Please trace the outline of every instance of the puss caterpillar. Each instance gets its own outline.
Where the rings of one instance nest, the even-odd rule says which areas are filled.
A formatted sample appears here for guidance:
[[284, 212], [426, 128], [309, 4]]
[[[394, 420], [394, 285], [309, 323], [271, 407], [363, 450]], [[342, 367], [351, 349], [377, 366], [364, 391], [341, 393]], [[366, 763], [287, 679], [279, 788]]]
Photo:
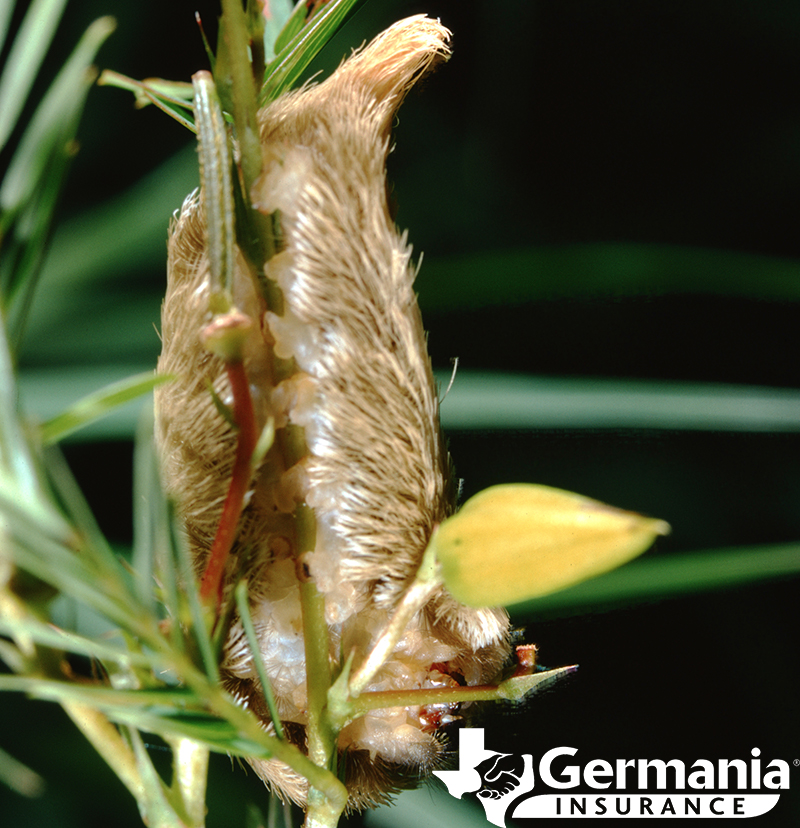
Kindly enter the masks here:
[[[333, 663], [354, 649], [356, 667], [369, 651], [416, 573], [434, 528], [455, 510], [449, 461], [440, 432], [437, 395], [416, 298], [411, 249], [390, 218], [386, 198], [385, 165], [393, 116], [411, 85], [449, 52], [449, 32], [436, 21], [418, 15], [397, 23], [343, 63], [328, 80], [283, 95], [258, 113], [264, 172], [250, 195], [258, 210], [280, 217], [280, 250], [267, 263], [265, 275], [282, 289], [283, 313], [268, 310], [239, 250], [236, 255], [232, 286], [235, 306], [257, 323], [245, 342], [245, 363], [259, 427], [272, 418], [279, 435], [290, 424], [303, 427], [307, 454], [289, 467], [279, 438], [268, 452], [253, 479], [228, 568], [228, 583], [244, 570], [260, 649], [286, 733], [297, 745], [304, 746], [307, 689], [297, 561], [303, 555], [302, 577], [311, 577], [324, 597]], [[177, 504], [199, 572], [212, 544], [232, 470], [237, 434], [216, 408], [208, 385], [226, 402], [231, 393], [222, 360], [207, 351], [199, 334], [209, 322], [210, 270], [202, 193], [189, 195], [170, 229], [167, 291], [162, 313], [163, 348], [158, 369], [180, 379], [157, 390], [157, 434], [167, 490]], [[504, 610], [462, 607], [441, 587], [413, 619], [406, 632], [366, 691], [493, 683], [509, 654], [508, 618]], [[344, 754], [351, 809], [377, 804], [434, 766], [443, 749], [436, 731], [452, 711], [432, 705], [372, 711], [341, 730], [338, 747]], [[272, 729], [263, 694], [240, 622], [233, 620], [222, 665], [225, 684]], [[307, 794], [307, 781], [279, 761], [251, 761], [258, 774], [276, 791], [303, 805]], [[299, 548], [293, 512], [300, 501], [312, 508], [317, 527], [314, 551]], [[275, 377], [275, 360], [294, 359], [298, 371], [286, 378]]]

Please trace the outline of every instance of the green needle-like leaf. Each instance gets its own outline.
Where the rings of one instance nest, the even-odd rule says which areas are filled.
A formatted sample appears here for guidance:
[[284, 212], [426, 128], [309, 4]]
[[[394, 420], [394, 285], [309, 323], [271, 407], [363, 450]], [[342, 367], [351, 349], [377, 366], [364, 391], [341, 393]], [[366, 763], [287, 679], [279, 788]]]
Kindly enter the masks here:
[[297, 3], [293, 9], [291, 0], [270, 0], [269, 7], [270, 15], [266, 22], [264, 30], [264, 38], [266, 58], [270, 61], [286, 47], [289, 42], [300, 30], [305, 22], [307, 14], [307, 7], [302, 3]]
[[0, 3], [0, 51], [5, 43], [8, 32], [14, 6], [14, 0], [3, 0]]
[[67, 435], [89, 424], [111, 412], [116, 408], [149, 392], [162, 383], [171, 381], [172, 377], [165, 375], [158, 375], [148, 372], [117, 382], [81, 399], [61, 414], [45, 422], [41, 427], [41, 437], [44, 444], [48, 445], [57, 442]]
[[235, 594], [236, 606], [245, 632], [252, 656], [274, 727], [276, 735], [281, 739], [285, 738], [281, 721], [277, 709], [270, 681], [266, 671], [258, 644], [258, 641], [249, 608], [248, 585], [246, 580], [242, 580], [236, 587]]
[[191, 131], [196, 131], [192, 109], [193, 88], [189, 83], [152, 78], [145, 81], [138, 81], [111, 70], [104, 70], [98, 79], [97, 85], [114, 87], [133, 92], [138, 109], [153, 104]]
[[[332, 36], [359, 0], [334, 0], [321, 8], [312, 18], [310, 22], [301, 28], [285, 45], [275, 59], [267, 68], [260, 98], [262, 104], [274, 99], [294, 84], [313, 59]], [[297, 22], [290, 20], [291, 25], [295, 26]]]
[[111, 18], [100, 18], [90, 27], [48, 91], [35, 113], [0, 187], [0, 208], [4, 214], [17, 210], [28, 201], [41, 180], [44, 170], [50, 162], [50, 153], [64, 154], [69, 149], [66, 145], [72, 134], [91, 80], [87, 71], [98, 49], [113, 30], [115, 24]]
[[17, 497], [21, 500], [34, 500], [41, 498], [41, 486], [35, 470], [31, 454], [24, 436], [17, 410], [17, 387], [2, 314], [0, 312], [0, 478], [4, 478], [11, 489], [17, 486]]
[[113, 30], [115, 24], [112, 18], [101, 18], [91, 25], [42, 100], [22, 138], [0, 187], [0, 232], [5, 244], [3, 268], [0, 272], [0, 284], [7, 309], [12, 342], [18, 342], [26, 318], [48, 238], [55, 208], [67, 167], [75, 148], [73, 144], [86, 95], [92, 82], [91, 64], [99, 48]]
[[231, 179], [231, 167], [227, 131], [214, 81], [209, 72], [198, 72], [192, 77], [195, 92], [194, 109], [198, 132], [200, 164], [204, 197], [202, 202], [205, 212], [211, 270], [214, 311], [223, 313], [229, 311], [232, 301], [231, 285], [233, 276], [235, 233], [233, 193]]
[[0, 618], [0, 632], [6, 635], [24, 633], [40, 644], [60, 651], [78, 654], [102, 661], [124, 662], [141, 666], [148, 666], [152, 664], [152, 659], [144, 654], [135, 652], [122, 643], [116, 646], [101, 640], [95, 640], [67, 630], [29, 618], [21, 619]]
[[37, 773], [20, 762], [0, 748], [0, 781], [21, 795], [29, 797], [39, 797], [45, 790], [45, 781]]
[[[0, 149], [2, 149], [15, 126], [40, 67], [50, 45], [66, 4], [66, 0], [33, 0], [17, 34], [0, 78]], [[0, 47], [5, 37], [5, 31], [13, 3], [4, 1], [0, 16], [4, 18], [0, 27]]]
[[22, 692], [29, 694], [35, 697], [54, 701], [82, 703], [111, 711], [117, 711], [123, 709], [141, 709], [147, 711], [153, 711], [158, 715], [175, 712], [177, 716], [179, 711], [194, 707], [201, 710], [198, 700], [191, 692], [183, 689], [131, 690], [123, 690], [103, 685], [54, 680], [35, 677], [0, 675], [0, 690]]

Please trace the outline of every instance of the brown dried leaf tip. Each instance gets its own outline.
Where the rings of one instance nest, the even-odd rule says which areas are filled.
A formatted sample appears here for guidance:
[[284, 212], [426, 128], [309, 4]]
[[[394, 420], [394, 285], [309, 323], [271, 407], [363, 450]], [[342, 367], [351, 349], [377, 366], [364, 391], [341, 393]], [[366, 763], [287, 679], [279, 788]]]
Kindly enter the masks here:
[[[243, 350], [259, 428], [272, 416], [279, 435], [254, 477], [235, 541], [226, 583], [243, 570], [249, 578], [251, 609], [265, 665], [289, 738], [304, 745], [307, 699], [302, 620], [295, 561], [302, 553], [325, 604], [334, 670], [342, 654], [356, 650], [355, 669], [364, 659], [417, 570], [434, 527], [454, 511], [450, 467], [440, 430], [437, 395], [413, 284], [410, 247], [391, 221], [386, 203], [385, 164], [393, 115], [412, 84], [448, 53], [449, 30], [422, 15], [399, 22], [347, 59], [328, 80], [284, 95], [258, 113], [265, 170], [251, 197], [259, 210], [280, 215], [281, 249], [268, 263], [265, 275], [279, 285], [286, 303], [281, 316], [269, 311], [238, 250], [233, 285], [235, 307], [260, 322], [248, 336]], [[157, 389], [157, 431], [167, 489], [176, 501], [200, 572], [209, 553], [231, 475], [237, 435], [212, 403], [208, 382], [228, 404], [231, 395], [223, 361], [206, 350], [199, 335], [209, 322], [209, 264], [200, 195], [189, 195], [170, 231], [167, 293], [163, 308], [163, 349], [158, 368], [181, 378]], [[509, 653], [507, 614], [501, 609], [466, 609], [440, 588], [419, 613], [366, 692], [494, 682]], [[443, 750], [435, 730], [449, 715], [430, 706], [374, 710], [341, 731], [351, 808], [376, 804], [435, 765]], [[272, 727], [241, 623], [233, 621], [222, 666], [227, 686]], [[259, 775], [282, 794], [303, 804], [307, 782], [279, 761], [252, 761]], [[314, 551], [299, 548], [293, 512], [303, 502], [313, 509], [317, 528]], [[289, 428], [304, 428], [307, 453], [294, 463]], [[275, 362], [292, 358], [298, 370], [276, 382]]]

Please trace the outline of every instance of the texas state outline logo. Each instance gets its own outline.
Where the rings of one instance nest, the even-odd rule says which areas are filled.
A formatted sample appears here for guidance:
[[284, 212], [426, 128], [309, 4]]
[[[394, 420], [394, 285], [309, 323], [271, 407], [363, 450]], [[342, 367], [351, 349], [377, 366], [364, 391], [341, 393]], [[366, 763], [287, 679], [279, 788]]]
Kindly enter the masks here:
[[475, 792], [483, 805], [489, 823], [505, 828], [505, 812], [514, 800], [534, 789], [533, 754], [517, 756], [484, 749], [484, 728], [462, 728], [459, 732], [459, 769], [454, 771], [434, 771], [433, 773], [445, 783], [450, 794], [459, 799], [466, 793]]
[[752, 748], [747, 759], [698, 759], [691, 763], [678, 759], [576, 759], [579, 749], [565, 746], [551, 748], [540, 756], [535, 772], [533, 755], [503, 753], [485, 748], [483, 728], [464, 728], [459, 731], [459, 770], [441, 770], [432, 772], [446, 784], [449, 794], [460, 800], [465, 793], [475, 793], [484, 808], [489, 823], [504, 828], [507, 813], [516, 819], [547, 818], [749, 818], [765, 815], [776, 806], [782, 792], [789, 791], [791, 770], [788, 762], [781, 759], [764, 760], [758, 747]]

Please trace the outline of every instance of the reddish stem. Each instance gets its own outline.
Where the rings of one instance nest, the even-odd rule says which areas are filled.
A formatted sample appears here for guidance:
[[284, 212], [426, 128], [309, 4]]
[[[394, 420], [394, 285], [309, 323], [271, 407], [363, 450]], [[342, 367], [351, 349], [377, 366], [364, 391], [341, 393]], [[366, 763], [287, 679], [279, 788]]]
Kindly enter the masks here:
[[222, 601], [223, 575], [227, 560], [235, 538], [238, 524], [251, 476], [251, 461], [257, 440], [256, 425], [249, 385], [243, 362], [239, 360], [226, 363], [226, 368], [233, 396], [233, 417], [238, 429], [238, 438], [232, 476], [215, 537], [200, 584], [200, 596], [203, 603], [207, 604], [214, 600], [218, 609]]

